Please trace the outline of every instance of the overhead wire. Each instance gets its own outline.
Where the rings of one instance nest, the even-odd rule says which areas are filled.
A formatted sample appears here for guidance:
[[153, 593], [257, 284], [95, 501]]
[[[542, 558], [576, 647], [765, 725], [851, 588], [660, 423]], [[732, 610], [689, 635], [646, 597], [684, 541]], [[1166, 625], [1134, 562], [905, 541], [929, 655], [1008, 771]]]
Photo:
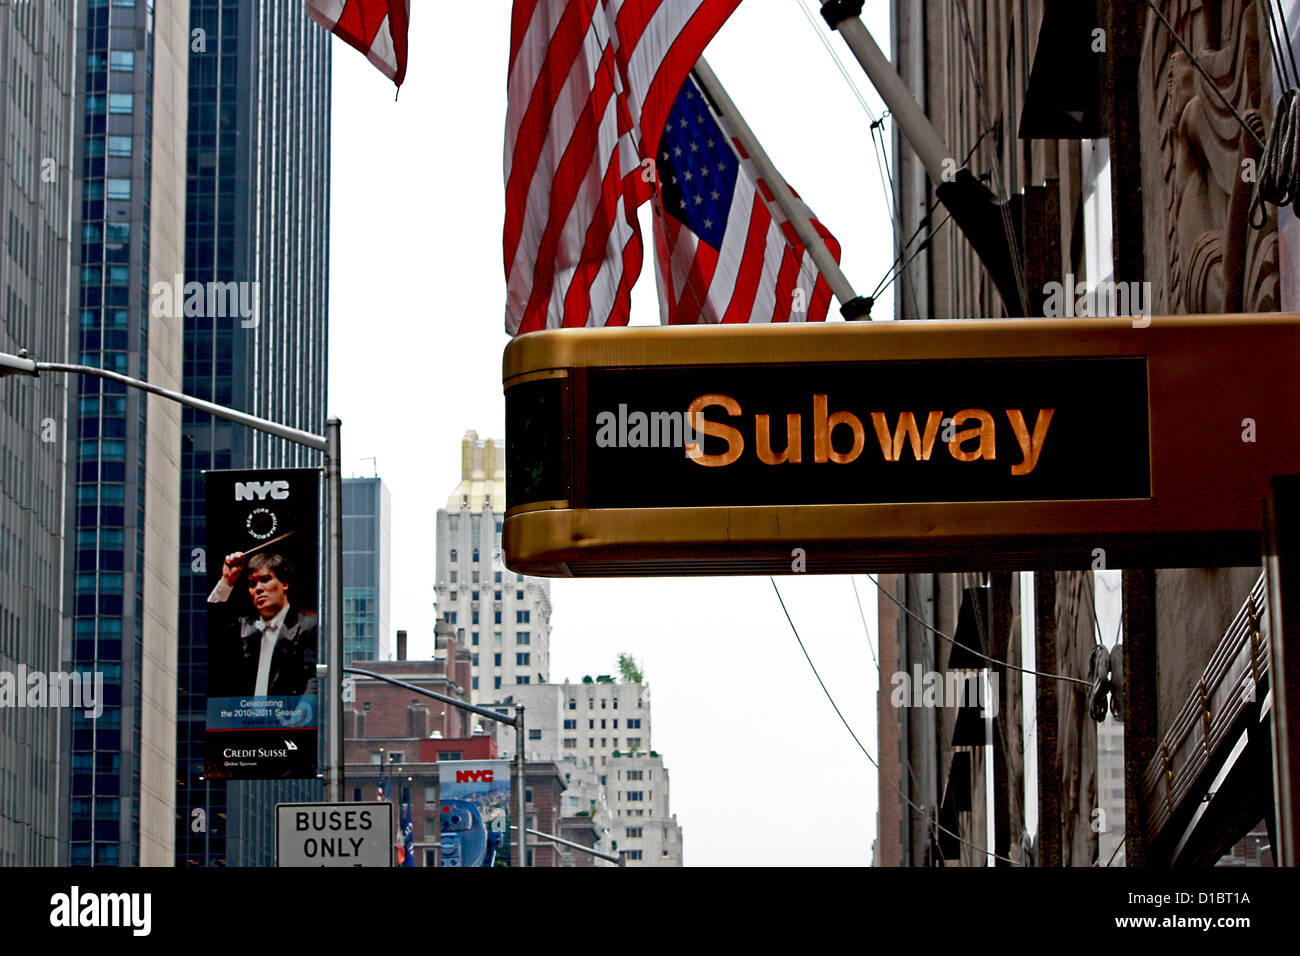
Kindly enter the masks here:
[[[962, 645], [964, 649], [981, 658], [1008, 669], [1033, 676], [1073, 683], [1089, 687], [1089, 682], [1083, 679], [1025, 668], [992, 658]], [[957, 645], [955, 639], [937, 629], [899, 601], [869, 573], [867, 576], [876, 586], [879, 593], [883, 594], [893, 603], [923, 626], [950, 644]]]
[[908, 797], [894, 780], [885, 773], [878, 762], [862, 743], [841, 711], [817, 670], [801, 638], [780, 592], [774, 577], [769, 575], [769, 579], [794, 636], [818, 683], [827, 699], [857, 746], [883, 779], [890, 784], [904, 801], [921, 815], [929, 825], [963, 844], [976, 850], [982, 855], [991, 856], [1015, 866], [1020, 865], [1017, 861], [997, 855], [969, 841], [945, 827], [932, 817], [927, 809], [917, 804]]

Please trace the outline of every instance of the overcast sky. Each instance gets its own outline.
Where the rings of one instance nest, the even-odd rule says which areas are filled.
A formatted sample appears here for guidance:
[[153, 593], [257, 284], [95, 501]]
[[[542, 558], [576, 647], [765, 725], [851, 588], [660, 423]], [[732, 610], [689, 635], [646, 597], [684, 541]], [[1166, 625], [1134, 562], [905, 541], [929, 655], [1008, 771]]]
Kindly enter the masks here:
[[[382, 476], [393, 496], [392, 626], [410, 631], [412, 657], [433, 653], [435, 517], [459, 479], [461, 437], [470, 428], [483, 437], [504, 438], [501, 356], [505, 346], [502, 159], [510, 3], [413, 3], [408, 74], [396, 103], [392, 85], [357, 52], [335, 40], [332, 167], [330, 412], [342, 417], [345, 474]], [[743, 578], [556, 580], [552, 586], [551, 680], [616, 672], [616, 654], [629, 650], [643, 665], [653, 698], [653, 744], [671, 771], [671, 806], [683, 826], [686, 864], [870, 864], [876, 821], [877, 777], [817, 685], [765, 576]], [[826, 36], [874, 112], [884, 109], [840, 39], [806, 22], [798, 0], [747, 0], [706, 51], [710, 63], [780, 170], [841, 243], [844, 272], [858, 294], [869, 295], [892, 263], [889, 212], [864, 110], [817, 35]], [[849, 576], [786, 576], [777, 582], [816, 667], [857, 736], [876, 755], [874, 702], [879, 679], [867, 642], [876, 643], [874, 587], [856, 576], [871, 634], [865, 634]], [[650, 254], [633, 296], [633, 325], [659, 322]], [[870, 4], [867, 25], [888, 51], [886, 4]], [[892, 294], [877, 303], [877, 317], [892, 316]]]

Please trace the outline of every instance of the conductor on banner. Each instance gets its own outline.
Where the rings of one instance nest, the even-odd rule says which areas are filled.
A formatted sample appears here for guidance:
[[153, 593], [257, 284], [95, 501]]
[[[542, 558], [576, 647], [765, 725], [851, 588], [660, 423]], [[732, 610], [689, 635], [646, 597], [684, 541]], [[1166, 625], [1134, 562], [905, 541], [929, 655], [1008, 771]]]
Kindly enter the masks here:
[[281, 553], [260, 553], [247, 556], [240, 551], [225, 556], [220, 579], [207, 599], [210, 604], [225, 603], [234, 592], [245, 572], [248, 595], [254, 614], [231, 621], [229, 638], [223, 642], [213, 668], [214, 684], [221, 683], [227, 686], [211, 688], [210, 692], [220, 696], [312, 695], [316, 693], [317, 621], [315, 614], [293, 607], [290, 602], [294, 567]]

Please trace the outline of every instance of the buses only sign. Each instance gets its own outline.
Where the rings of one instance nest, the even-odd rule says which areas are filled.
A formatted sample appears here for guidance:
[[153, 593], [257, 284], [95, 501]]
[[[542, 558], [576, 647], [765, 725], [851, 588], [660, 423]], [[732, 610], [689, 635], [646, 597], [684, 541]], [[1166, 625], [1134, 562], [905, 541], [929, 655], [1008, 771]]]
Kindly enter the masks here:
[[388, 867], [392, 865], [393, 826], [392, 805], [387, 802], [368, 803], [294, 803], [277, 805], [276, 865], [282, 867]]

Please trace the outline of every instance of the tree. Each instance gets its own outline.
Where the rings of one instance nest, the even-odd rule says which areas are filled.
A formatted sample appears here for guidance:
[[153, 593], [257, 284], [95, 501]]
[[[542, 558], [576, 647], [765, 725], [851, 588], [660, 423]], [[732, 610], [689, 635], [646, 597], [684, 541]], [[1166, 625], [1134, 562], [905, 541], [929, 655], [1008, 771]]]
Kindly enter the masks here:
[[618, 666], [624, 682], [637, 683], [643, 683], [643, 671], [631, 654], [622, 651], [618, 656]]

